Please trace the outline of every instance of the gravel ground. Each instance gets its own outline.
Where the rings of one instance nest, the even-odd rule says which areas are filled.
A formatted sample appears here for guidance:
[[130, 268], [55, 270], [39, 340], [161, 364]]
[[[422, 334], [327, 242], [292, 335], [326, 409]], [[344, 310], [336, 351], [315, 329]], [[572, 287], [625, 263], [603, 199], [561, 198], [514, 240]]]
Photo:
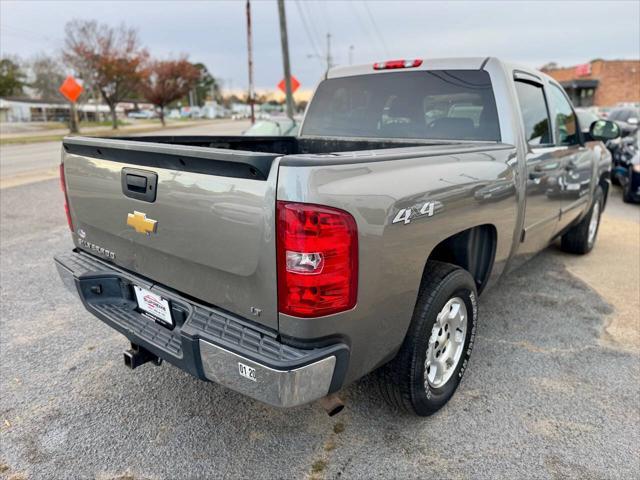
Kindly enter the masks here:
[[[451, 402], [434, 417], [419, 419], [394, 412], [379, 399], [373, 378], [367, 377], [342, 392], [348, 407], [338, 416], [330, 419], [316, 404], [285, 411], [268, 407], [216, 385], [199, 381], [168, 365], [158, 368], [147, 364], [134, 372], [123, 367], [122, 353], [127, 341], [84, 311], [79, 302], [61, 286], [51, 258], [71, 246], [62, 208], [62, 200], [56, 180], [1, 190], [0, 451], [0, 476], [13, 479], [95, 478], [99, 479], [188, 478], [473, 478], [640, 478], [640, 355], [637, 347], [604, 335], [606, 328], [617, 309], [566, 267], [569, 257], [553, 246], [505, 278], [480, 299], [481, 316], [476, 346], [465, 378]], [[637, 211], [621, 205], [616, 190], [606, 220], [623, 223], [622, 235], [635, 235], [638, 229]], [[625, 253], [609, 247], [603, 235], [595, 249], [609, 263], [626, 262]], [[635, 299], [640, 266], [632, 263], [627, 269]]]

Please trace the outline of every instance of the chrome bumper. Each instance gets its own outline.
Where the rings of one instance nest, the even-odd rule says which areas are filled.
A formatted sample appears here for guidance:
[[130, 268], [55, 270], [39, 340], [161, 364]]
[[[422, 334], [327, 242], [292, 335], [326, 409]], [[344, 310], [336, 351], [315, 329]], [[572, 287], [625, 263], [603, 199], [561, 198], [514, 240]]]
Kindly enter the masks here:
[[[176, 293], [163, 288], [122, 269], [83, 252], [73, 252], [55, 258], [59, 274], [65, 286], [79, 297], [88, 311], [144, 349], [201, 379], [215, 382], [260, 401], [277, 407], [290, 407], [312, 402], [338, 390], [342, 385], [348, 363], [349, 350], [346, 344], [340, 342], [323, 347], [298, 348], [285, 344], [244, 320], [216, 309], [198, 304]], [[136, 301], [131, 291], [134, 284], [156, 291], [171, 302], [172, 309], [179, 306], [185, 313], [184, 317], [171, 331], [138, 313]], [[246, 376], [247, 370], [255, 374]]]
[[[291, 407], [311, 402], [327, 395], [332, 381], [336, 360], [336, 356], [330, 356], [307, 365], [290, 370], [277, 370], [256, 362], [201, 339], [199, 343], [203, 370], [206, 378], [250, 397], [271, 405], [281, 407]], [[255, 369], [255, 378], [248, 378], [241, 375], [241, 370], [247, 371], [247, 367]]]

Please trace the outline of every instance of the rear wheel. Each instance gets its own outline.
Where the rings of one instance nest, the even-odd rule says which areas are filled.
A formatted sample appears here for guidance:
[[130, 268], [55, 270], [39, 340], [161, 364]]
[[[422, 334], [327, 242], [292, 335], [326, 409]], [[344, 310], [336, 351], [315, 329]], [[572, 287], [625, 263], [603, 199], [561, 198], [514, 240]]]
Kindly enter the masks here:
[[604, 197], [602, 188], [598, 186], [594, 196], [592, 205], [588, 213], [582, 220], [563, 235], [561, 241], [561, 247], [565, 252], [580, 254], [585, 254], [591, 251], [595, 243], [599, 227]]
[[390, 405], [421, 416], [433, 414], [449, 400], [457, 388], [465, 371], [473, 346], [477, 322], [477, 296], [475, 282], [468, 272], [454, 265], [434, 261], [428, 263], [411, 324], [403, 344], [395, 358], [379, 370], [379, 378], [382, 395]]
[[632, 176], [633, 174], [632, 167], [629, 167], [626, 181], [623, 186], [623, 201], [626, 203], [634, 203], [634, 198], [632, 190]]

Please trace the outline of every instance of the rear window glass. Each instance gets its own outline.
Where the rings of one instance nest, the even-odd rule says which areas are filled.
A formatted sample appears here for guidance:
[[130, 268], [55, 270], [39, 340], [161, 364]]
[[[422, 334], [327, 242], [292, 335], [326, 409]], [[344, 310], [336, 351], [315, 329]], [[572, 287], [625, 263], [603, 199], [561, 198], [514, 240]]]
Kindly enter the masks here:
[[440, 70], [436, 71], [413, 71], [393, 72], [329, 79], [320, 84], [306, 115], [302, 135], [342, 137], [434, 139], [500, 141], [500, 135], [498, 118], [493, 91], [488, 73], [480, 70]]

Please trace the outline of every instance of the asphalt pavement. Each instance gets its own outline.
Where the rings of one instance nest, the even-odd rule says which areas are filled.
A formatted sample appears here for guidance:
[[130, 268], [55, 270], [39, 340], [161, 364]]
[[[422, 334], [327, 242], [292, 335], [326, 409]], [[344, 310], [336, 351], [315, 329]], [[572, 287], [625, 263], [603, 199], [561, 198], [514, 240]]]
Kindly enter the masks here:
[[[58, 141], [7, 145], [0, 145], [0, 188], [6, 188], [54, 178], [58, 175], [58, 166], [60, 162], [61, 148], [61, 142]], [[169, 127], [150, 132], [138, 133], [134, 131], [127, 133], [125, 127], [120, 133], [133, 136], [148, 135], [238, 135], [249, 126], [249, 122], [245, 120], [236, 121], [227, 119], [202, 122], [198, 125], [187, 127]]]
[[[640, 344], [636, 341], [640, 318], [640, 259], [636, 248], [640, 243], [640, 207], [621, 204], [619, 188], [613, 191], [595, 250], [585, 257], [569, 256], [553, 245], [481, 296], [479, 332], [470, 366], [456, 395], [445, 408], [432, 417], [421, 419], [395, 412], [380, 399], [373, 375], [365, 378], [341, 392], [347, 406], [342, 414], [330, 419], [317, 404], [286, 410], [271, 408], [212, 383], [204, 383], [173, 367], [146, 365], [132, 372], [123, 366], [122, 352], [127, 346], [127, 340], [88, 314], [60, 282], [51, 257], [72, 248], [57, 180], [47, 180], [0, 190], [0, 476], [9, 479], [94, 478], [98, 479], [229, 478], [263, 479], [412, 478], [640, 478]], [[597, 273], [609, 266], [616, 274], [614, 281]], [[616, 281], [621, 298], [610, 292]]]

